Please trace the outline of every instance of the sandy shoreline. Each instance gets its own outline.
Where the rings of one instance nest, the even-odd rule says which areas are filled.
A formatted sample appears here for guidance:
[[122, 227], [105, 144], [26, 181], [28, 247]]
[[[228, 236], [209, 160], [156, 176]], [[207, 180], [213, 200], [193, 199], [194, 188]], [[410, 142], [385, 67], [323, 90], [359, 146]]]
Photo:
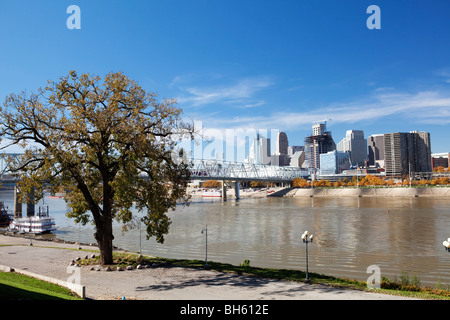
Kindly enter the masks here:
[[[80, 284], [85, 287], [86, 297], [95, 300], [118, 300], [124, 298], [138, 300], [406, 300], [402, 297], [352, 290], [333, 288], [325, 286], [258, 278], [250, 276], [243, 276], [200, 269], [183, 268], [175, 266], [159, 266], [138, 270], [116, 271], [92, 270], [86, 266], [79, 267]], [[0, 235], [0, 265], [16, 269], [24, 270], [45, 276], [67, 281], [74, 271], [68, 268], [71, 260], [81, 256], [93, 254], [91, 252], [77, 250], [78, 245], [65, 243], [34, 240], [31, 247], [27, 238]], [[95, 249], [95, 247], [83, 247], [83, 249]]]

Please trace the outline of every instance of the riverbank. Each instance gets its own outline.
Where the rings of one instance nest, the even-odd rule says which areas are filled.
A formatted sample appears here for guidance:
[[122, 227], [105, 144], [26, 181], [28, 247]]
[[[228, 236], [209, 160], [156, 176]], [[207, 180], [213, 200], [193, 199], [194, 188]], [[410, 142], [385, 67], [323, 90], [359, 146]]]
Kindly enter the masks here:
[[339, 188], [287, 188], [282, 191], [275, 192], [269, 196], [291, 197], [289, 198], [304, 197], [429, 197], [450, 199], [450, 187], [414, 187], [410, 188], [406, 187], [395, 187], [351, 188], [341, 187]]
[[[263, 198], [267, 196], [275, 193], [282, 192], [287, 188], [283, 187], [266, 187], [264, 188], [244, 188], [240, 189], [239, 194], [239, 198]], [[188, 189], [188, 194], [192, 197], [197, 199], [201, 198], [207, 199], [211, 197], [203, 197], [203, 189]], [[234, 188], [227, 188], [227, 199], [235, 199], [236, 194]], [[216, 197], [219, 198], [221, 197]]]
[[[300, 197], [424, 197], [443, 198], [447, 199], [450, 198], [450, 187], [364, 187], [360, 188], [350, 187], [326, 188], [305, 188], [267, 187], [265, 188], [255, 188], [241, 189], [239, 193], [239, 198], [263, 198], [268, 196], [273, 197], [287, 197], [291, 198]], [[187, 192], [194, 198], [202, 198], [203, 193], [201, 189], [191, 189]], [[235, 190], [232, 188], [227, 188], [227, 199], [235, 199]]]
[[[313, 285], [299, 282], [278, 280], [247, 275], [223, 272], [201, 268], [193, 268], [162, 264], [147, 268], [122, 271], [107, 271], [89, 266], [70, 267], [70, 260], [88, 254], [83, 250], [78, 250], [78, 245], [63, 243], [50, 243], [46, 241], [33, 240], [33, 246], [28, 245], [30, 239], [0, 235], [0, 265], [19, 270], [24, 270], [46, 277], [51, 277], [61, 281], [68, 281], [78, 274], [81, 285], [85, 287], [85, 291], [87, 299], [102, 300], [118, 300], [123, 298], [137, 300], [403, 300], [408, 298], [373, 292], [332, 287], [318, 284]], [[89, 250], [91, 255], [93, 248], [83, 248]]]

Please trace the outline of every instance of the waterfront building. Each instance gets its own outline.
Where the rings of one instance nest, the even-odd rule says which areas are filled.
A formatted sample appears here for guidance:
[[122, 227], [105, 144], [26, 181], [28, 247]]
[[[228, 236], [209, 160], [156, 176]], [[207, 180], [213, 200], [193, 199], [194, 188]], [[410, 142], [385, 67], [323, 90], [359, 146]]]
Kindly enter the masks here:
[[350, 156], [351, 165], [354, 167], [360, 167], [364, 166], [367, 159], [367, 141], [364, 137], [364, 132], [361, 130], [346, 130], [346, 136], [338, 144], [336, 150], [343, 152], [348, 152]]
[[313, 136], [318, 136], [324, 134], [326, 130], [326, 126], [325, 123], [317, 123], [312, 126]]
[[411, 131], [412, 141], [412, 147], [411, 168], [412, 172], [428, 172], [432, 171], [431, 156], [431, 145], [430, 134], [427, 132]]
[[270, 164], [271, 160], [270, 151], [270, 139], [266, 138], [263, 138], [260, 134], [256, 134], [256, 137], [249, 151], [248, 161], [247, 162], [254, 164]]
[[376, 166], [384, 168], [385, 166], [384, 161], [385, 157], [384, 152], [384, 134], [376, 134], [368, 137], [367, 141], [368, 147], [368, 162], [369, 166]]
[[277, 136], [276, 145], [276, 149], [274, 155], [287, 155], [288, 153], [288, 140], [287, 136], [285, 132], [279, 132]]
[[320, 154], [335, 150], [336, 146], [331, 134], [332, 133], [326, 130], [325, 124], [319, 123], [312, 126], [313, 131], [312, 135], [305, 138], [305, 159], [303, 167], [308, 168], [309, 172], [317, 173], [320, 168]]
[[290, 164], [290, 159], [291, 157], [286, 154], [281, 154], [277, 155], [272, 155], [270, 158], [270, 165], [275, 166], [289, 166]]
[[384, 134], [385, 166], [387, 176], [396, 176], [419, 172], [429, 172], [432, 170], [431, 163], [431, 155], [430, 134], [426, 132], [412, 131], [408, 133], [401, 132], [389, 133]]
[[270, 158], [270, 165], [277, 166], [289, 166], [290, 162], [290, 157], [288, 154], [288, 140], [287, 136], [285, 132], [280, 132], [277, 134], [276, 145], [276, 149], [274, 154]]
[[294, 167], [298, 167], [300, 168], [302, 167], [305, 160], [305, 154], [304, 150], [300, 150], [302, 151], [296, 151], [290, 158], [290, 166]]
[[288, 146], [287, 151], [287, 152], [289, 156], [293, 156], [297, 151], [304, 151], [304, 146]]
[[432, 159], [432, 169], [434, 169], [440, 167], [446, 168], [450, 167], [450, 153], [434, 153], [431, 155]]
[[345, 152], [334, 150], [320, 155], [320, 175], [328, 175], [339, 174], [346, 170], [350, 168], [350, 152]]

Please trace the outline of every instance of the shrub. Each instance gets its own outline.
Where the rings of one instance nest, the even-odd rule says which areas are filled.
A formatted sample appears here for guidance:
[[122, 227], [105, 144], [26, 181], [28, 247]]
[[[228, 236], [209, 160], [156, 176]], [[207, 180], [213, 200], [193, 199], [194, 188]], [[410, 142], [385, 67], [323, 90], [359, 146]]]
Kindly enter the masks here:
[[246, 260], [248, 259], [244, 260], [244, 262], [239, 265], [242, 267], [250, 267], [250, 260]]

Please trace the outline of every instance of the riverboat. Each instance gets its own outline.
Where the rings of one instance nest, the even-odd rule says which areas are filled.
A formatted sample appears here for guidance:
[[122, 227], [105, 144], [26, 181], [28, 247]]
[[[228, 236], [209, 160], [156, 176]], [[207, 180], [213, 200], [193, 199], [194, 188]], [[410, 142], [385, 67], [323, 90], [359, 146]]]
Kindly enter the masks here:
[[37, 215], [29, 217], [23, 218], [17, 218], [13, 219], [9, 226], [9, 230], [13, 232], [38, 234], [49, 233], [56, 230], [56, 225], [53, 217], [50, 217], [49, 212], [48, 205], [40, 205]]
[[222, 197], [222, 191], [220, 190], [204, 190], [202, 196], [203, 197]]
[[12, 220], [12, 215], [8, 213], [7, 208], [5, 208], [4, 203], [3, 201], [0, 201], [0, 228], [4, 228], [9, 226]]

